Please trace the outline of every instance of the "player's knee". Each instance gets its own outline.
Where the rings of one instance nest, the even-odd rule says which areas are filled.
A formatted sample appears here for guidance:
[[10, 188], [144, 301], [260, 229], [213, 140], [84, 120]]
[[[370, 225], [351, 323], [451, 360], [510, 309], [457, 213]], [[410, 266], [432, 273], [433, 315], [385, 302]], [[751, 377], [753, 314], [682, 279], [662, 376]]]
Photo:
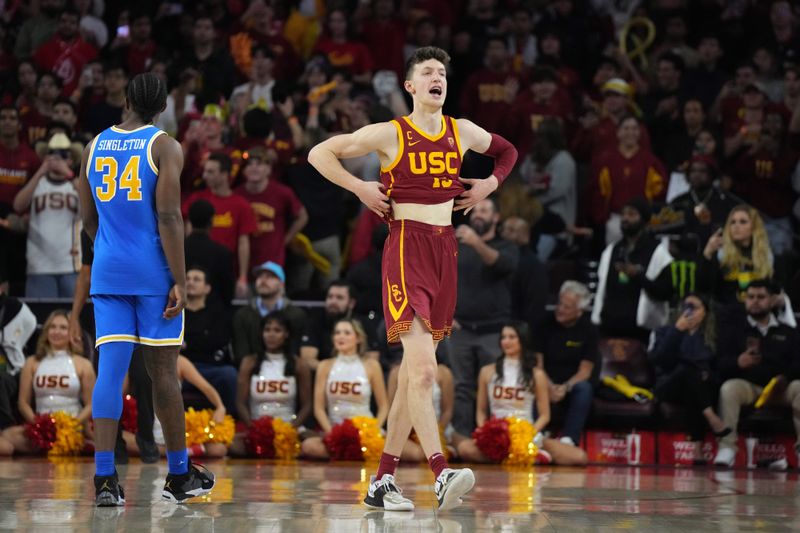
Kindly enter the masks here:
[[436, 379], [436, 374], [437, 370], [435, 365], [427, 364], [423, 364], [413, 369], [409, 369], [409, 387], [415, 390], [427, 390], [432, 389]]

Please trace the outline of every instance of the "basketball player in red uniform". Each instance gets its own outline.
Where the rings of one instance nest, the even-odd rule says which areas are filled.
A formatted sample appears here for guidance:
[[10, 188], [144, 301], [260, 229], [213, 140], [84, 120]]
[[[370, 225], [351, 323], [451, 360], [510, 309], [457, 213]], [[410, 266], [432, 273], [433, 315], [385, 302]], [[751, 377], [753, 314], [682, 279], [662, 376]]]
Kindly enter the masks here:
[[[389, 414], [386, 443], [377, 474], [372, 479], [365, 502], [368, 507], [390, 510], [413, 510], [413, 503], [402, 495], [394, 480], [395, 470], [403, 447], [413, 426], [436, 478], [434, 488], [441, 510], [454, 509], [475, 483], [471, 469], [450, 469], [442, 452], [432, 398], [432, 389], [437, 370], [435, 352], [438, 342], [450, 333], [456, 301], [457, 244], [451, 222], [452, 210], [470, 209], [493, 192], [508, 174], [516, 161], [517, 151], [508, 141], [466, 120], [443, 116], [442, 108], [447, 92], [446, 68], [450, 58], [445, 51], [435, 47], [425, 47], [417, 50], [408, 61], [404, 86], [414, 99], [411, 115], [387, 122], [369, 125], [349, 134], [335, 136], [314, 147], [309, 155], [309, 162], [326, 178], [357, 195], [368, 208], [389, 221], [390, 233], [384, 247], [382, 268], [383, 304], [389, 342], [402, 342], [404, 354], [399, 372], [398, 389]], [[378, 153], [381, 163], [381, 182], [364, 182], [345, 170], [338, 160], [361, 156], [374, 151]], [[493, 174], [486, 179], [463, 179], [459, 177], [463, 155], [468, 149], [496, 158]]]

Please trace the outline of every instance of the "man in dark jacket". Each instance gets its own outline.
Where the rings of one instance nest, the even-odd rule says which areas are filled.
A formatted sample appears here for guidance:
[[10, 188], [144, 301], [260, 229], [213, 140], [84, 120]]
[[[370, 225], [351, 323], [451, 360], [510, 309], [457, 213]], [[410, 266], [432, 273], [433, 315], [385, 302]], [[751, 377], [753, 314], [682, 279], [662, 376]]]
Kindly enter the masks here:
[[750, 283], [746, 292], [745, 306], [747, 315], [744, 323], [724, 324], [721, 330], [726, 333], [720, 338], [719, 355], [719, 369], [725, 381], [720, 391], [719, 407], [721, 416], [728, 427], [735, 430], [720, 439], [718, 451], [713, 464], [730, 467], [735, 463], [737, 435], [736, 428], [742, 406], [754, 404], [772, 378], [778, 378], [778, 384], [769, 399], [792, 405], [796, 433], [800, 436], [800, 380], [795, 380], [785, 386], [796, 375], [797, 363], [797, 339], [795, 329], [778, 322], [771, 310], [771, 297], [768, 281], [758, 280]]
[[470, 435], [475, 425], [475, 400], [478, 373], [480, 368], [495, 361], [500, 352], [499, 337], [503, 323], [511, 318], [511, 286], [513, 275], [518, 263], [519, 253], [517, 245], [501, 238], [497, 232], [499, 213], [497, 207], [491, 199], [485, 199], [476, 205], [471, 212], [469, 225], [460, 225], [455, 232], [458, 240], [458, 294], [451, 340], [451, 368], [454, 374], [457, 408], [454, 414], [454, 428], [461, 434]]
[[213, 205], [205, 200], [196, 200], [189, 208], [189, 217], [192, 228], [191, 232], [185, 240], [185, 259], [187, 267], [197, 266], [208, 273], [213, 297], [217, 298], [227, 306], [231, 303], [234, 291], [233, 266], [231, 253], [226, 247], [212, 240], [209, 234], [215, 212]]

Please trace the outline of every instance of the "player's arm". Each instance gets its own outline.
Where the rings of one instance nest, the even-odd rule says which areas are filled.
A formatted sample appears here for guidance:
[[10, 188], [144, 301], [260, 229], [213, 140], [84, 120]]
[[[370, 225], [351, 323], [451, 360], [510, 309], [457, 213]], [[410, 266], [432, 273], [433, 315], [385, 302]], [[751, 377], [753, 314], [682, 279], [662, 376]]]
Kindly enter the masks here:
[[88, 179], [88, 160], [94, 140], [84, 148], [82, 158], [79, 176], [77, 186], [80, 202], [80, 209], [84, 229], [93, 243], [98, 227], [98, 216], [96, 207]]
[[338, 160], [349, 158], [359, 157], [375, 151], [385, 153], [386, 148], [397, 143], [397, 131], [391, 123], [384, 122], [365, 126], [350, 134], [336, 135], [317, 145], [309, 152], [308, 161], [315, 168], [328, 180], [346, 189], [354, 194], [371, 210], [382, 217], [389, 211], [388, 197], [382, 192], [382, 185], [378, 182], [365, 182], [347, 171]]
[[465, 209], [469, 210], [499, 187], [514, 167], [518, 156], [516, 148], [508, 141], [499, 135], [490, 133], [467, 119], [458, 119], [459, 140], [463, 151], [472, 150], [496, 159], [492, 174], [487, 179], [473, 179], [461, 178], [461, 181], [470, 185], [470, 189], [463, 194], [455, 203], [455, 210]]
[[165, 135], [160, 135], [153, 144], [153, 158], [157, 165], [159, 172], [156, 187], [156, 207], [158, 219], [158, 227], [163, 249], [175, 284], [170, 293], [168, 307], [164, 313], [164, 317], [169, 319], [179, 315], [185, 305], [185, 276], [184, 231], [180, 199], [180, 176], [183, 165], [183, 152], [177, 141]]

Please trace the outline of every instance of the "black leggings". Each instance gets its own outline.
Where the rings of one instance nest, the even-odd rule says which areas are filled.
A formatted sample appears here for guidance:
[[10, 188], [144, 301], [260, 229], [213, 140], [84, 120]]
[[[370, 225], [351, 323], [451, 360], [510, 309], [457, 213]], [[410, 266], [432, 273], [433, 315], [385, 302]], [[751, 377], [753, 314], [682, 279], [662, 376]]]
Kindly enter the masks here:
[[680, 368], [671, 374], [665, 382], [657, 387], [655, 392], [659, 400], [682, 405], [687, 409], [687, 424], [690, 437], [692, 441], [702, 441], [707, 431], [707, 422], [702, 412], [706, 408], [713, 407], [714, 395], [713, 381], [709, 377], [703, 378], [702, 371], [696, 368], [687, 366]]

